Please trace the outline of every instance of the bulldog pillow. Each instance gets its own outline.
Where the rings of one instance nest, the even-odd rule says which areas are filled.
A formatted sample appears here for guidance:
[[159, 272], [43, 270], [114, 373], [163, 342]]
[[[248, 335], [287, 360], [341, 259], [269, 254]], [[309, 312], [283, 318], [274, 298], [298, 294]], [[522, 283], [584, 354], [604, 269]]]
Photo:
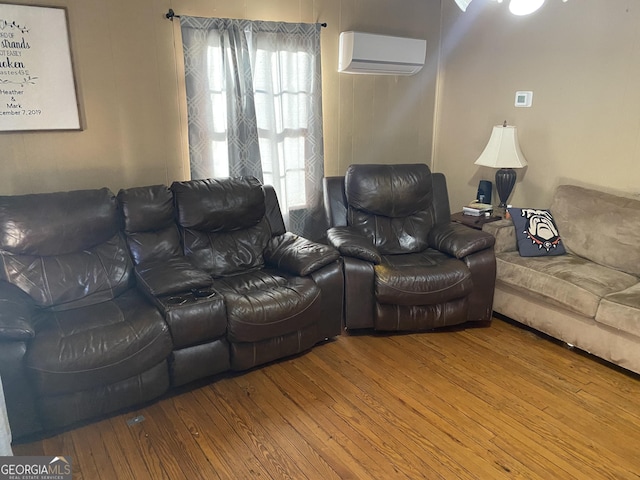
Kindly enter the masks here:
[[559, 231], [549, 210], [518, 208], [509, 208], [508, 211], [512, 218], [516, 231], [517, 242], [520, 255], [524, 257], [547, 256], [561, 255], [566, 253]]

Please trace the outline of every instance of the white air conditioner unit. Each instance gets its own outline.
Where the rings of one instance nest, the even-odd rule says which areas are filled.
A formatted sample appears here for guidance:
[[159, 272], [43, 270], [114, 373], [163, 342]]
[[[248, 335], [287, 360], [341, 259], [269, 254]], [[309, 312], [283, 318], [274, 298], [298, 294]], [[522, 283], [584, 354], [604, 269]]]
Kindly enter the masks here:
[[377, 74], [400, 75], [412, 75], [421, 70], [424, 64], [426, 55], [426, 40], [415, 39], [348, 31], [340, 33], [339, 72], [355, 74]]

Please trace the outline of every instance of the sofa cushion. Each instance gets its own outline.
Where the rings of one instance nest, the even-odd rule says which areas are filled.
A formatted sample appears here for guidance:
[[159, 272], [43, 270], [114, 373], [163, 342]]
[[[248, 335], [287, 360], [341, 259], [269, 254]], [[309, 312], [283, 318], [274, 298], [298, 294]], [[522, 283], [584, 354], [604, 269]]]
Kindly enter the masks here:
[[43, 307], [56, 306], [61, 309], [101, 302], [115, 297], [130, 287], [131, 283], [132, 264], [124, 240], [119, 232], [120, 220], [115, 196], [107, 189], [102, 189], [0, 197], [0, 260], [3, 264], [0, 277], [29, 294], [37, 305]]
[[10, 196], [0, 196], [0, 249], [4, 252], [16, 255], [49, 256], [63, 255], [93, 247], [110, 240], [119, 230], [119, 221], [117, 203], [114, 195], [107, 188], [102, 189]]
[[454, 299], [461, 298], [469, 294], [473, 287], [470, 271], [464, 262], [432, 249], [428, 249], [423, 252], [415, 254], [395, 255], [386, 255], [382, 257], [382, 263], [374, 267], [375, 273], [375, 279], [376, 301], [381, 304], [412, 305], [428, 305], [444, 303]]
[[175, 218], [173, 195], [170, 189], [162, 184], [153, 186], [139, 187], [120, 190], [117, 197], [124, 219], [124, 228], [129, 249], [136, 265], [146, 262], [166, 259], [183, 254]]
[[398, 254], [419, 252], [427, 248], [427, 235], [435, 223], [435, 212], [433, 208], [433, 193], [432, 174], [425, 164], [410, 164], [406, 165], [350, 165], [345, 176], [345, 192], [348, 205], [348, 224], [369, 238], [381, 254]]
[[591, 318], [595, 316], [601, 298], [612, 293], [618, 292], [636, 284], [638, 280], [635, 276], [609, 268], [571, 254], [551, 257], [522, 257], [515, 251], [497, 255], [497, 277], [499, 282], [514, 288], [534, 294], [554, 304]]
[[292, 276], [266, 269], [214, 280], [214, 288], [224, 296], [228, 320], [228, 337], [231, 342], [256, 342], [291, 333], [320, 320], [320, 289], [311, 278]]
[[61, 310], [103, 302], [114, 298], [131, 287], [133, 278], [132, 273], [133, 266], [124, 240], [120, 234], [115, 234], [112, 238], [96, 246], [72, 253], [50, 256], [22, 255], [2, 255], [4, 265], [3, 274], [5, 279], [29, 294], [36, 304], [41, 307], [54, 307]]
[[528, 257], [539, 256], [548, 256], [561, 255], [566, 253], [558, 228], [550, 211], [537, 209], [525, 208], [509, 208], [508, 211], [511, 216], [514, 225], [518, 248], [520, 255]]
[[640, 337], [640, 283], [626, 289], [606, 296], [601, 302], [597, 311], [595, 318], [597, 322], [613, 327], [617, 329]]
[[159, 311], [132, 289], [111, 301], [61, 312], [43, 311], [34, 318], [36, 337], [31, 341], [25, 361], [33, 383], [40, 395], [54, 395], [71, 392], [76, 392], [124, 380], [150, 369], [168, 357], [172, 349], [172, 343], [168, 328]]
[[556, 190], [551, 206], [556, 221], [560, 229], [566, 249], [570, 252], [611, 268], [635, 275], [640, 277], [640, 251], [636, 239], [640, 226], [640, 200], [617, 196], [595, 190], [569, 185], [561, 185]]
[[199, 269], [195, 268], [189, 260], [184, 257], [173, 257], [163, 261], [146, 263], [136, 266], [135, 271], [138, 285], [154, 297], [174, 294], [182, 292], [209, 287], [212, 280], [208, 274]]
[[191, 259], [194, 265], [215, 277], [236, 274], [246, 270], [260, 268], [264, 265], [263, 251], [272, 235], [269, 220], [266, 216], [265, 193], [259, 181], [252, 177], [197, 180], [185, 182], [174, 182], [171, 187], [175, 196], [178, 220], [181, 230], [185, 255]]
[[211, 276], [218, 277], [237, 274], [247, 270], [262, 268], [264, 264], [264, 257], [263, 253], [271, 237], [271, 232], [265, 217], [257, 225], [241, 230], [225, 232], [212, 232], [187, 229], [183, 229], [183, 238], [185, 253], [194, 265], [206, 272]]
[[253, 226], [262, 220], [266, 213], [265, 194], [260, 183], [255, 177], [238, 177], [234, 178], [195, 180], [173, 183], [171, 188], [174, 193], [179, 224], [184, 228], [214, 232], [240, 230]]

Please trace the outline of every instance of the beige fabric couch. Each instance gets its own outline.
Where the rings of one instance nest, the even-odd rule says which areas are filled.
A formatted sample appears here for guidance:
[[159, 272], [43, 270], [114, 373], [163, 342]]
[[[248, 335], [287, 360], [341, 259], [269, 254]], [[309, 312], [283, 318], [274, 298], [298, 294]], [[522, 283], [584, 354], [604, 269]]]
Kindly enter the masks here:
[[571, 185], [562, 185], [557, 188], [550, 208], [567, 251], [566, 256], [522, 257], [518, 253], [514, 226], [511, 219], [485, 224], [483, 229], [496, 237], [497, 278], [493, 310], [499, 313], [636, 373], [640, 373], [640, 214], [640, 201]]

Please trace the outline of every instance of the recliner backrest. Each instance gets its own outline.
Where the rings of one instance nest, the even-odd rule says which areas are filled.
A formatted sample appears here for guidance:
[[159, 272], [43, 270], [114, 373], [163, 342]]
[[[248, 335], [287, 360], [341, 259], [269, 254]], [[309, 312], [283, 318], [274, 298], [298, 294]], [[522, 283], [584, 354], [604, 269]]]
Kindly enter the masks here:
[[112, 299], [131, 287], [132, 264], [123, 238], [119, 230], [120, 220], [115, 196], [106, 187], [102, 189], [0, 197], [0, 258], [2, 262], [1, 278], [15, 285], [31, 296], [36, 305], [60, 310], [93, 304]]
[[263, 267], [264, 263], [263, 252], [272, 235], [269, 219], [266, 217], [265, 193], [260, 182], [254, 176], [233, 178], [196, 180], [172, 183], [171, 189], [174, 194], [178, 223], [182, 237], [185, 255], [189, 257], [194, 265], [215, 277], [230, 275], [244, 271]]
[[174, 199], [171, 191], [166, 185], [157, 185], [153, 186], [139, 187], [120, 190], [117, 197], [124, 217], [124, 227], [130, 252], [136, 265], [147, 262], [162, 261], [178, 256], [182, 256], [182, 250], [178, 229], [175, 218]]
[[433, 200], [432, 176], [428, 166], [421, 164], [402, 164], [398, 165], [352, 165], [348, 167], [345, 177], [345, 193], [347, 201], [347, 223], [357, 229], [372, 240], [374, 244], [382, 254], [398, 254], [418, 252], [427, 248], [427, 234], [436, 222]]

